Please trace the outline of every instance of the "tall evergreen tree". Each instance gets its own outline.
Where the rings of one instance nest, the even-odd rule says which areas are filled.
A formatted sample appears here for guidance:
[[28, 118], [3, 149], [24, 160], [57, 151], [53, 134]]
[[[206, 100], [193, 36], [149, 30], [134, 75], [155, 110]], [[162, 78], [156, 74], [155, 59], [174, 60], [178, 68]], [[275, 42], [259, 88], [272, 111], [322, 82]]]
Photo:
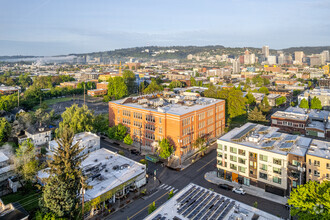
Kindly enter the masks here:
[[7, 118], [2, 117], [0, 120], [0, 143], [6, 142], [9, 136], [10, 136], [11, 128], [10, 123], [5, 119]]
[[83, 156], [79, 154], [84, 150], [79, 146], [79, 142], [73, 144], [74, 132], [66, 126], [60, 133], [60, 138], [56, 140], [58, 146], [53, 153], [52, 159], [47, 161], [49, 169], [46, 171], [49, 173], [49, 177], [46, 181], [46, 188], [44, 186], [41, 204], [45, 212], [53, 212], [59, 217], [73, 218], [78, 215], [80, 202], [80, 198], [77, 196], [82, 186], [81, 181], [82, 174], [81, 163], [86, 157], [86, 155]]
[[259, 106], [261, 111], [266, 113], [270, 111], [271, 109], [271, 107], [269, 103], [267, 95], [266, 97], [265, 95], [261, 103], [260, 102], [260, 106]]
[[322, 109], [322, 105], [320, 99], [315, 96], [314, 96], [312, 100], [311, 101], [311, 107], [309, 108], [314, 109]]

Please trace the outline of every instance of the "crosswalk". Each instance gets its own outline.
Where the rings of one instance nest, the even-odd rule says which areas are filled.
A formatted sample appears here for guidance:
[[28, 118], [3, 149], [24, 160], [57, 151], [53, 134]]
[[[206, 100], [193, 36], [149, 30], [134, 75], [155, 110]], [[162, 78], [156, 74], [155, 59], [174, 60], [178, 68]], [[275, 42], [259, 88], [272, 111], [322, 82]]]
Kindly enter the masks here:
[[174, 187], [170, 185], [164, 184], [163, 184], [159, 186], [159, 188], [170, 192], [171, 191], [173, 190], [173, 193], [175, 193], [179, 190]]

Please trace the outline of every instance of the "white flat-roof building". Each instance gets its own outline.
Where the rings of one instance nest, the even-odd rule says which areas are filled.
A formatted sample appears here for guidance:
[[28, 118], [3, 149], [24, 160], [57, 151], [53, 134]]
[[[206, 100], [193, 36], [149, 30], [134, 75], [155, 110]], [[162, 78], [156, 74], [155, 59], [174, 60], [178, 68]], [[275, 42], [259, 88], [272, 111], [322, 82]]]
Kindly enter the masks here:
[[[83, 132], [75, 135], [73, 141], [73, 145], [79, 142], [79, 146], [85, 148], [81, 153], [81, 155], [85, 155], [86, 154], [94, 151], [100, 149], [100, 137], [97, 135], [93, 133], [89, 132]], [[48, 155], [50, 156], [52, 155], [54, 150], [58, 147], [58, 143], [55, 140], [49, 142], [49, 148]]]
[[[92, 188], [85, 191], [84, 197], [85, 201], [86, 209], [91, 208], [93, 205], [108, 201], [111, 202], [115, 202], [116, 198], [120, 198], [131, 190], [139, 188], [146, 184], [146, 166], [142, 164], [104, 148], [102, 148], [88, 154], [87, 158], [82, 163], [83, 174], [88, 178], [87, 182]], [[44, 169], [38, 172], [37, 178], [40, 183], [43, 184], [43, 179], [48, 178], [49, 174]]]
[[8, 178], [14, 174], [14, 167], [10, 160], [8, 156], [2, 152], [0, 152], [0, 182], [3, 181], [7, 180]]
[[254, 219], [263, 220], [280, 220], [281, 218], [275, 216], [227, 197], [205, 188], [192, 183], [191, 183], [176, 194], [169, 200], [145, 218], [145, 220], [150, 220], [171, 219], [178, 220], [201, 219], [218, 219], [229, 220], [233, 219], [250, 220]]

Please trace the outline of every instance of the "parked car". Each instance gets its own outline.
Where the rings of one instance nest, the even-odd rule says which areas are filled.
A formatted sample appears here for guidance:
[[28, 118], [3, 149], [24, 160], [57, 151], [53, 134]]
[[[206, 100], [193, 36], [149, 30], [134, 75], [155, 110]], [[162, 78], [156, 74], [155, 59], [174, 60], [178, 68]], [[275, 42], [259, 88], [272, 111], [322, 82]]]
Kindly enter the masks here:
[[227, 184], [219, 184], [218, 187], [226, 190], [232, 190], [233, 188], [233, 187]]
[[139, 151], [135, 149], [132, 149], [130, 150], [131, 154], [138, 155], [141, 153]]
[[240, 188], [233, 188], [232, 191], [238, 194], [245, 195], [246, 193], [244, 189]]

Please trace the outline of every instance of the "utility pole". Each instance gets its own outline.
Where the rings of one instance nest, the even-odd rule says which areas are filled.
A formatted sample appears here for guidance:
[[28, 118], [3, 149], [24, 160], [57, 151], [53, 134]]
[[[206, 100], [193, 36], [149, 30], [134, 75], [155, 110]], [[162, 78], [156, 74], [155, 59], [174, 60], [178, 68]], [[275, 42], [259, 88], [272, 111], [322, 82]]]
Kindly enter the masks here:
[[85, 104], [85, 81], [84, 83], [84, 106]]
[[19, 96], [20, 92], [18, 89], [18, 108], [19, 106], [19, 98], [20, 94]]

